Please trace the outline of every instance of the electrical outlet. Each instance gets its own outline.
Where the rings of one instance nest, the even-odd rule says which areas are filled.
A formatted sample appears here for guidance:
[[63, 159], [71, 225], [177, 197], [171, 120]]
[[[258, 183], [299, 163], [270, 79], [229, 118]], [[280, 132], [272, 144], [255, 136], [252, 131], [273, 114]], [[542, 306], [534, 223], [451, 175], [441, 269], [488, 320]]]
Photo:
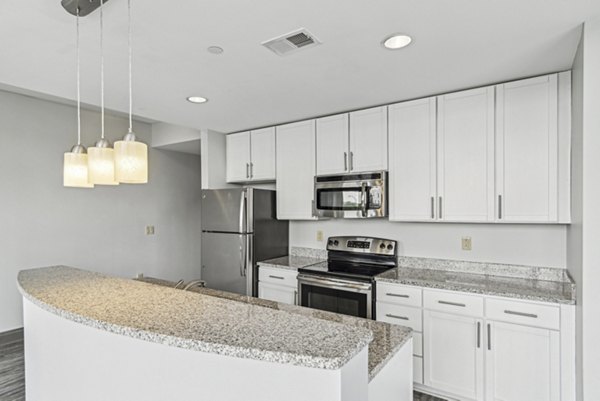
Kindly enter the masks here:
[[316, 240], [320, 242], [324, 241], [323, 240], [323, 231], [319, 230], [318, 230], [316, 234]]
[[472, 249], [472, 242], [471, 237], [462, 237], [461, 243], [462, 247], [462, 250], [469, 251], [473, 250]]
[[155, 233], [155, 227], [152, 225], [147, 225], [145, 229], [146, 235], [154, 235]]
[[140, 273], [137, 273], [136, 277], [137, 279], [141, 279], [144, 278], [144, 274], [142, 272], [138, 272]]

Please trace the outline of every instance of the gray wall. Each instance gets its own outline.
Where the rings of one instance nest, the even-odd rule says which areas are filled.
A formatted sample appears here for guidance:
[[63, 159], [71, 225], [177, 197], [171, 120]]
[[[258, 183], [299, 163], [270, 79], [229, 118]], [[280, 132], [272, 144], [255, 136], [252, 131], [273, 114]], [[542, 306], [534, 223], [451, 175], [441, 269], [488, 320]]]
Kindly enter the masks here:
[[600, 399], [600, 377], [597, 370], [600, 365], [600, 348], [597, 343], [600, 336], [600, 292], [597, 287], [600, 282], [600, 209], [598, 205], [600, 194], [600, 121], [597, 114], [600, 109], [600, 17], [586, 21], [581, 42], [574, 61], [573, 72], [573, 94], [572, 205], [573, 223], [567, 232], [567, 256], [568, 268], [577, 284], [577, 358], [578, 400], [595, 401]]
[[[200, 263], [200, 157], [150, 149], [149, 183], [145, 185], [126, 185], [88, 189], [63, 188], [62, 183], [62, 154], [76, 142], [76, 111], [74, 107], [0, 91], [0, 226], [0, 332], [21, 326], [21, 299], [16, 287], [16, 277], [19, 270], [35, 267], [63, 264], [125, 277], [132, 277], [139, 273], [171, 279], [190, 279], [199, 277]], [[100, 135], [99, 113], [86, 111], [83, 115], [83, 143], [91, 145]], [[113, 142], [127, 131], [127, 120], [120, 117], [107, 116], [107, 137]], [[140, 139], [151, 144], [151, 128], [149, 124], [135, 123], [134, 130]], [[155, 236], [145, 236], [145, 225], [155, 225]]]

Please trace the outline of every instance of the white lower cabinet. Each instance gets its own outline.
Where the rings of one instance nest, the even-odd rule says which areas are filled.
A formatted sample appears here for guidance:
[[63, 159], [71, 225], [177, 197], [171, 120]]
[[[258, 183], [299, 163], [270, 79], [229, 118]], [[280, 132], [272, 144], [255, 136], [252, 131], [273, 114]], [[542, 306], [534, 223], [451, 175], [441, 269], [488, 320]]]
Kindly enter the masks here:
[[261, 266], [259, 262], [259, 274], [258, 297], [262, 299], [293, 305], [298, 304], [297, 279], [297, 272], [295, 271]]
[[483, 389], [484, 377], [483, 373], [484, 363], [484, 356], [481, 339], [482, 320], [475, 317], [454, 315], [449, 313], [424, 310], [424, 385], [470, 400], [483, 400], [484, 393]]
[[558, 331], [501, 322], [487, 321], [486, 385], [486, 401], [519, 401], [524, 400], [547, 401], [560, 401], [560, 335]]
[[259, 298], [272, 301], [293, 305], [297, 304], [297, 289], [280, 285], [271, 284], [269, 283], [259, 282]]
[[413, 375], [415, 389], [447, 398], [463, 401], [575, 401], [574, 318], [575, 306], [547, 303], [432, 289], [388, 283], [377, 282], [377, 301], [376, 306], [377, 320], [410, 327], [414, 330]]

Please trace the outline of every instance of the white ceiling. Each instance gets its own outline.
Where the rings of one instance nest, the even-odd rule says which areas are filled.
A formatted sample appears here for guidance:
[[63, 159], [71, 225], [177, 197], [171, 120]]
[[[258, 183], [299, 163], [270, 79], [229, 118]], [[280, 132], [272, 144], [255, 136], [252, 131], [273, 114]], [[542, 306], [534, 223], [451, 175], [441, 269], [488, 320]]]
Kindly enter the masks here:
[[[134, 113], [140, 117], [192, 127], [230, 132], [387, 103], [570, 68], [579, 38], [581, 23], [592, 16], [600, 15], [600, 0], [307, 0], [303, 2], [288, 0], [151, 0], [133, 0], [134, 32]], [[0, 83], [66, 99], [75, 99], [75, 18], [63, 11], [59, 0], [1, 0], [0, 5]], [[107, 108], [127, 112], [127, 0], [111, 0], [105, 5]], [[82, 19], [82, 100], [93, 105], [99, 105], [99, 14], [95, 13]], [[309, 29], [324, 44], [281, 58], [262, 47], [259, 43], [301, 27]], [[399, 31], [413, 35], [414, 41], [408, 48], [393, 52], [382, 49], [379, 42], [387, 35]], [[211, 101], [202, 105], [189, 104], [185, 99], [189, 95], [207, 96]], [[212, 45], [224, 47], [225, 53], [216, 57], [205, 49]]]

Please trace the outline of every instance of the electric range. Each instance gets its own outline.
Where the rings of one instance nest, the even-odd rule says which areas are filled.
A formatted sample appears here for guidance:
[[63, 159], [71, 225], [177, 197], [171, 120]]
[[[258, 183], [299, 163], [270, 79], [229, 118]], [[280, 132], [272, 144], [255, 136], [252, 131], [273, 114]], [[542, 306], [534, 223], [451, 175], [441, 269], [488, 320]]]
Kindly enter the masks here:
[[329, 238], [327, 247], [328, 255], [328, 261], [298, 269], [298, 282], [299, 304], [303, 306], [370, 319], [375, 319], [375, 292], [374, 277], [379, 274], [397, 266], [397, 242], [393, 240], [367, 237], [342, 236]]

